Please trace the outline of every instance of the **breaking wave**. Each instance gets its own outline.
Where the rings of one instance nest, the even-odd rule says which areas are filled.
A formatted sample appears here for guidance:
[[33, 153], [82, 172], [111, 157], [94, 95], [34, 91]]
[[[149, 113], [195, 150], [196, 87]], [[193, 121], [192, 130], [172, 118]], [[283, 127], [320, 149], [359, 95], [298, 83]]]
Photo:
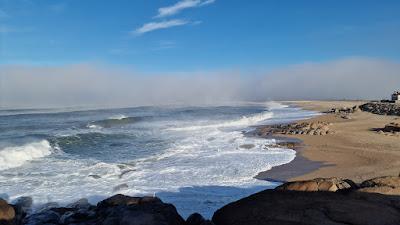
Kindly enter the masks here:
[[138, 117], [127, 117], [123, 115], [116, 115], [104, 120], [95, 121], [91, 123], [90, 123], [86, 126], [91, 129], [105, 128], [109, 128], [117, 126], [121, 126], [131, 124], [137, 122], [142, 118]]
[[46, 139], [41, 141], [28, 143], [20, 146], [7, 147], [0, 150], [0, 170], [4, 170], [12, 168], [18, 167], [29, 161], [41, 158], [50, 155], [52, 152], [52, 148], [50, 144]]
[[213, 124], [201, 125], [192, 126], [175, 128], [169, 128], [169, 130], [180, 131], [197, 130], [201, 129], [214, 128], [235, 127], [252, 126], [257, 124], [268, 119], [272, 118], [273, 114], [274, 113], [266, 111], [261, 113], [252, 115], [253, 116], [243, 116], [242, 118], [225, 122]]

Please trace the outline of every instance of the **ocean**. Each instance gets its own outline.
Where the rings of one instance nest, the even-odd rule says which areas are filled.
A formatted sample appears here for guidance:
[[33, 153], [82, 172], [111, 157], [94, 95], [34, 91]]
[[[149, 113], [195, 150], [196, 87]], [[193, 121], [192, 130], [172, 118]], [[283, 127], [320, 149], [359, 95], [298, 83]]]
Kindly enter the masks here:
[[210, 218], [215, 210], [226, 204], [267, 188], [274, 188], [278, 183], [258, 180], [253, 177], [259, 173], [292, 161], [296, 155], [295, 150], [274, 147], [276, 140], [253, 137], [245, 134], [251, 132], [257, 125], [289, 122], [314, 116], [315, 112], [307, 111], [273, 102], [264, 103], [248, 103], [220, 106], [181, 106], [141, 107], [114, 109], [80, 110], [46, 109], [0, 110], [0, 197], [12, 202], [22, 196], [32, 196], [35, 207], [51, 202], [55, 202], [64, 205], [86, 197], [92, 204], [118, 193], [134, 196], [154, 195], [166, 202], [174, 204], [181, 215], [185, 217], [196, 211]]

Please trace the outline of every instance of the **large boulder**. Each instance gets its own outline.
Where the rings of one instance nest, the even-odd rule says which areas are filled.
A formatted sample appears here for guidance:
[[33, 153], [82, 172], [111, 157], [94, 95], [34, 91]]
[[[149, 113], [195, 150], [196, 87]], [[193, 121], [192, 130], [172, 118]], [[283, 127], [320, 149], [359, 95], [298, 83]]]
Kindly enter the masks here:
[[31, 197], [24, 196], [15, 200], [13, 203], [16, 215], [15, 218], [16, 224], [21, 224], [24, 219], [32, 210], [33, 200]]
[[131, 197], [118, 194], [97, 204], [96, 211], [96, 224], [107, 224], [142, 225], [183, 225], [186, 223], [181, 216], [177, 213], [176, 209], [173, 205], [164, 203], [159, 199], [155, 197]]
[[[369, 193], [357, 193], [357, 195], [339, 192], [316, 192], [294, 191], [272, 190], [266, 190], [229, 204], [218, 210], [214, 214], [212, 221], [217, 225], [236, 225], [240, 224], [253, 225], [341, 225], [347, 224], [356, 225], [389, 225], [400, 224], [400, 208], [393, 203], [393, 199], [385, 199], [385, 195], [380, 195]], [[379, 201], [368, 198], [368, 195], [376, 195], [375, 197], [380, 199]]]
[[358, 189], [359, 192], [380, 193], [380, 194], [393, 195], [400, 195], [400, 177], [392, 176], [387, 176], [385, 177], [381, 177], [375, 178], [368, 180], [365, 181], [360, 184], [360, 189]]
[[215, 225], [209, 220], [204, 219], [204, 217], [198, 213], [194, 213], [188, 217], [186, 221], [186, 225]]
[[12, 224], [15, 218], [15, 212], [14, 208], [5, 201], [6, 200], [0, 199], [0, 224]]
[[159, 199], [154, 197], [131, 197], [123, 195], [115, 195], [98, 203], [97, 206], [93, 206], [88, 203], [87, 199], [82, 199], [65, 207], [48, 207], [35, 213], [30, 215], [24, 219], [23, 224], [59, 224], [66, 225], [70, 224], [93, 225], [112, 225], [116, 224], [133, 225], [185, 225], [185, 221], [183, 219], [177, 212], [173, 205], [164, 203]]
[[350, 190], [351, 190], [358, 187], [357, 186], [354, 182], [350, 180], [333, 177], [334, 178], [317, 178], [312, 180], [300, 181], [288, 182], [281, 185], [276, 188], [277, 190], [296, 191], [327, 191], [332, 192]]

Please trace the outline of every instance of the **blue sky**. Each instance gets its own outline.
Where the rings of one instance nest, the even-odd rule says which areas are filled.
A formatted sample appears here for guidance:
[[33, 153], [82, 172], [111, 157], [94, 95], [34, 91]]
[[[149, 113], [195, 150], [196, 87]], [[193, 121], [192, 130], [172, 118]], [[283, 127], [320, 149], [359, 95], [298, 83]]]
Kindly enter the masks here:
[[326, 61], [349, 57], [367, 57], [388, 59], [397, 61], [400, 57], [400, 1], [339, 0], [335, 1], [307, 0], [302, 1], [234, 0], [156, 0], [137, 1], [127, 0], [116, 1], [94, 0], [0, 0], [0, 64], [57, 65], [64, 65], [86, 63], [96, 63], [127, 66], [143, 72], [154, 72], [207, 71], [231, 69], [241, 69], [245, 70], [274, 68], [294, 64]]

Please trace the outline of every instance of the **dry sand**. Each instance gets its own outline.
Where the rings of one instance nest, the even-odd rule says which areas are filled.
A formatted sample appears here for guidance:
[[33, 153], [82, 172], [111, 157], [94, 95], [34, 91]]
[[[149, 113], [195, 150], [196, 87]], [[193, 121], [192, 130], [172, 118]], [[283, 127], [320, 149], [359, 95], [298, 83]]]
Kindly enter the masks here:
[[[352, 119], [344, 119], [334, 114], [326, 114], [307, 120], [308, 122], [323, 121], [332, 123], [331, 128], [336, 133], [323, 136], [295, 135], [287, 135], [287, 137], [298, 138], [304, 142], [304, 150], [299, 152], [299, 157], [303, 157], [307, 160], [321, 162], [322, 166], [317, 169], [302, 175], [296, 175], [288, 180], [300, 180], [321, 177], [340, 177], [352, 179], [357, 182], [379, 176], [398, 175], [400, 171], [400, 136], [388, 136], [371, 130], [375, 128], [382, 128], [387, 124], [396, 120], [400, 121], [399, 117], [377, 115], [365, 112], [357, 112], [350, 115]], [[309, 110], [322, 111], [326, 111], [334, 107], [349, 107], [364, 103], [359, 101], [298, 101], [296, 102], [286, 102]], [[303, 161], [302, 165], [296, 165], [297, 169], [302, 170], [301, 166], [305, 166]]]

